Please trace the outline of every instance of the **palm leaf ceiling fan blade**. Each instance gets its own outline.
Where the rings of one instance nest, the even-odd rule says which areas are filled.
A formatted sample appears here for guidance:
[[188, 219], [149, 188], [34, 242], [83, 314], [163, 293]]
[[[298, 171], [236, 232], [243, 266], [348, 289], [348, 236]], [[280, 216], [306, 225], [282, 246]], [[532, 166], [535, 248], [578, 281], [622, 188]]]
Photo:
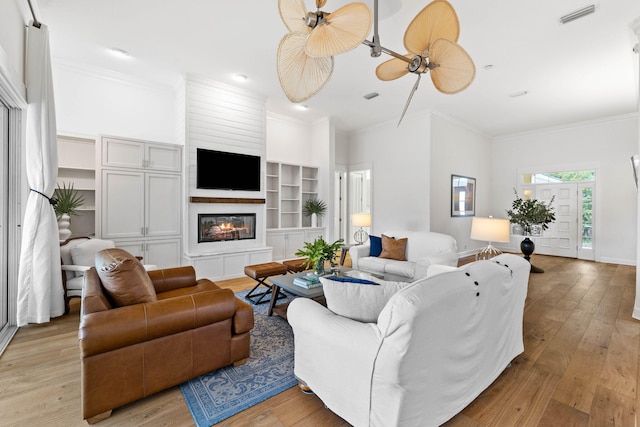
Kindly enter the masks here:
[[457, 42], [460, 30], [457, 14], [449, 2], [445, 0], [434, 0], [421, 10], [410, 23], [405, 32], [404, 39], [404, 44], [407, 51], [417, 54], [422, 54], [430, 50], [432, 43], [436, 40], [442, 38]]
[[400, 118], [397, 124], [398, 128], [401, 123], [410, 104], [414, 94], [417, 90], [419, 85], [422, 74], [418, 74], [418, 77], [407, 100], [404, 108]]
[[[382, 63], [376, 69], [376, 75], [380, 80], [387, 81], [394, 80], [403, 76], [409, 73], [408, 66], [407, 62], [397, 58], [393, 58]], [[409, 60], [413, 55], [409, 54], [405, 55]]]
[[305, 20], [307, 13], [307, 11], [302, 0], [279, 0], [278, 3], [279, 12], [282, 20], [290, 32], [298, 32], [309, 33], [311, 29], [306, 25]]
[[356, 2], [345, 5], [334, 12], [325, 16], [326, 23], [318, 24], [311, 32], [307, 41], [305, 49], [307, 54], [312, 57], [322, 57], [333, 56], [353, 49], [362, 43], [369, 33], [371, 28], [371, 13], [369, 8], [366, 4], [359, 2]]
[[282, 88], [289, 100], [293, 102], [301, 102], [316, 94], [328, 81], [332, 74], [334, 63], [333, 57], [313, 58], [307, 55], [304, 48], [308, 35], [307, 33], [294, 32], [284, 36], [280, 43], [277, 53], [277, 67], [278, 77]]
[[[467, 88], [471, 83], [475, 76], [475, 66], [470, 56], [461, 46], [456, 43], [446, 39], [439, 39], [433, 42], [429, 58], [431, 78], [435, 87], [441, 92], [447, 94], [453, 94], [461, 91]], [[435, 64], [435, 68], [431, 68], [431, 64]]]

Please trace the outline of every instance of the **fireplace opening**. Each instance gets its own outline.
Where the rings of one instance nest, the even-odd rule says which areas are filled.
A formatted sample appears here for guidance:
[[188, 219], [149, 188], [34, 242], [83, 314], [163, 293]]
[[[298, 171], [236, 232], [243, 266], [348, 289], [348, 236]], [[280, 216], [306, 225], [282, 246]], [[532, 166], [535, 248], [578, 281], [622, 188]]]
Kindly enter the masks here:
[[255, 239], [256, 217], [256, 213], [244, 213], [242, 214], [198, 214], [198, 243], [206, 242], [227, 241], [236, 240]]

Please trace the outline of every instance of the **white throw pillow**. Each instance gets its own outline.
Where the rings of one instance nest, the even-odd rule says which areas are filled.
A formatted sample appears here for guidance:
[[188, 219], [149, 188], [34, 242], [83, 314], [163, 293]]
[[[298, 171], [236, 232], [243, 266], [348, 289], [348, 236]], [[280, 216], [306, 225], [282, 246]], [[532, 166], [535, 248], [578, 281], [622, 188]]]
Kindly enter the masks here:
[[406, 282], [392, 282], [378, 281], [378, 283], [373, 283], [365, 284], [366, 280], [358, 279], [354, 282], [343, 282], [329, 279], [321, 276], [320, 280], [323, 285], [324, 294], [327, 302], [328, 309], [337, 314], [358, 321], [368, 323], [376, 323], [378, 316], [389, 300], [393, 295], [401, 289], [410, 284]]
[[71, 251], [72, 260], [74, 265], [89, 266], [95, 266], [95, 257], [96, 253], [104, 249], [113, 248], [115, 247], [114, 242], [109, 240], [95, 239], [90, 239], [73, 247]]

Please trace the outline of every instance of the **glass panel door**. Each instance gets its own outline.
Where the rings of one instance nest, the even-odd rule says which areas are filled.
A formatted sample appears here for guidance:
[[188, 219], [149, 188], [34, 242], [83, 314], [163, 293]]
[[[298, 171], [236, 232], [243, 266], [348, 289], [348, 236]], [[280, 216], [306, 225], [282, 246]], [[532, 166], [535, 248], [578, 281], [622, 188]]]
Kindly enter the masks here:
[[580, 183], [578, 191], [579, 200], [578, 207], [579, 211], [578, 220], [579, 232], [578, 259], [595, 260], [594, 248], [595, 244], [594, 240], [595, 236], [593, 224], [594, 224], [594, 183]]

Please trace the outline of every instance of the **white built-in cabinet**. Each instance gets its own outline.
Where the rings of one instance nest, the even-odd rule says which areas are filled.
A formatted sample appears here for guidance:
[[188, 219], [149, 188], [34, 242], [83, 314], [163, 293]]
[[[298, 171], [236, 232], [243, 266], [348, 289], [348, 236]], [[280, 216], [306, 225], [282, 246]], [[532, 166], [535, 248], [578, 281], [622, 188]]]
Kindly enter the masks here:
[[70, 228], [73, 237], [78, 236], [94, 236], [96, 225], [96, 178], [95, 174], [96, 156], [96, 144], [94, 139], [90, 139], [59, 135], [57, 138], [58, 164], [57, 186], [61, 187], [73, 185], [73, 187], [84, 200], [83, 204], [77, 211], [78, 215], [71, 218]]
[[114, 240], [117, 246], [127, 250], [133, 254], [144, 257], [144, 263], [156, 265], [161, 268], [177, 266], [182, 264], [181, 214], [182, 210], [181, 146], [109, 137], [102, 137], [101, 141], [100, 184], [100, 234], [103, 239]]
[[305, 242], [313, 242], [319, 236], [325, 237], [325, 228], [309, 228], [305, 229], [291, 229], [267, 230], [266, 239], [266, 245], [272, 248], [272, 257], [274, 261], [278, 261], [296, 258], [295, 254], [298, 250], [303, 248]]

